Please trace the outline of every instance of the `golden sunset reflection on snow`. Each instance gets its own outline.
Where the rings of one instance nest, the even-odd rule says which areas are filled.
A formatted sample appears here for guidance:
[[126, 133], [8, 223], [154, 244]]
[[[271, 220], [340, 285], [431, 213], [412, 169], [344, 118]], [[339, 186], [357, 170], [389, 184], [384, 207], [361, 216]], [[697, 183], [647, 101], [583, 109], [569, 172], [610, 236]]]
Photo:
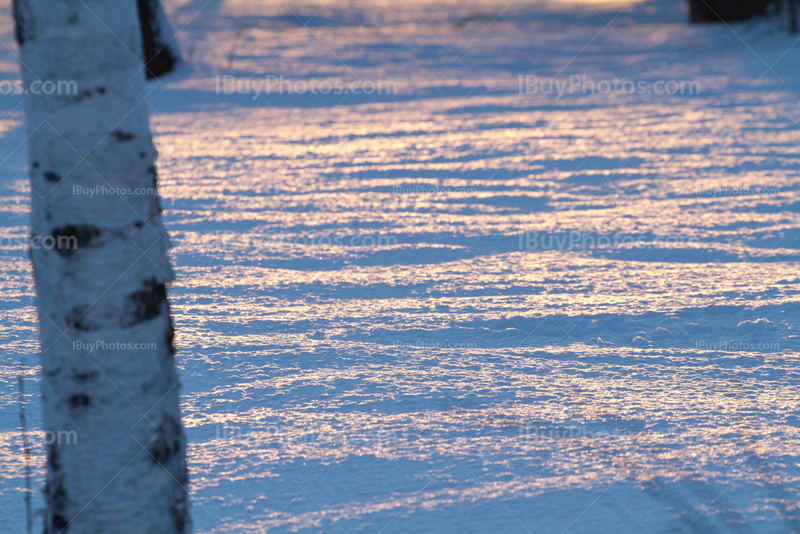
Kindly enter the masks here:
[[[177, 278], [170, 291], [179, 347], [184, 421], [188, 428], [191, 488], [197, 532], [490, 532], [600, 532], [608, 523], [620, 532], [790, 532], [800, 530], [797, 508], [800, 469], [798, 249], [800, 245], [798, 53], [790, 37], [754, 24], [732, 32], [724, 26], [689, 27], [680, 2], [644, 0], [630, 4], [609, 28], [622, 3], [372, 2], [286, 4], [232, 0], [203, 5], [185, 0], [173, 3], [182, 49], [191, 59], [192, 75], [153, 87], [151, 121], [159, 154], [159, 182]], [[4, 406], [14, 411], [15, 357], [36, 352], [30, 268], [23, 253], [3, 254], [3, 320], [18, 331], [6, 337]], [[629, 80], [651, 90], [659, 80], [698, 81], [700, 94], [530, 93], [534, 80]], [[23, 156], [10, 158], [3, 175], [5, 235], [24, 235], [28, 197]], [[289, 82], [394, 82], [396, 94], [266, 92], [281, 77]], [[18, 449], [11, 439], [0, 443], [2, 506], [22, 480]], [[264, 83], [259, 91], [219, 93], [223, 76]], [[18, 124], [2, 133], [4, 151], [25, 141]]]

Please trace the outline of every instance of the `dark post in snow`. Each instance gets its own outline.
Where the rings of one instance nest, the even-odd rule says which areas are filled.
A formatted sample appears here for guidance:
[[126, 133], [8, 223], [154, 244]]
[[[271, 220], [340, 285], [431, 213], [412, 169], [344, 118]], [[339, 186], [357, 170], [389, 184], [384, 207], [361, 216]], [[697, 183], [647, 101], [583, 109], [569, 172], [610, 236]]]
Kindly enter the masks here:
[[140, 26], [141, 5], [129, 0], [84, 0], [80, 1], [14, 0], [14, 11], [23, 82], [30, 92], [25, 99], [31, 186], [31, 256], [36, 287], [42, 371], [43, 423], [47, 442], [45, 534], [185, 533], [190, 529], [187, 488], [186, 441], [180, 417], [173, 328], [166, 288], [173, 275], [166, 254], [169, 245], [162, 221], [156, 178], [156, 152], [150, 135], [143, 60], [146, 49], [149, 56], [148, 75], [156, 76], [171, 68], [169, 31], [157, 2], [150, 0]]
[[689, 0], [690, 16], [691, 22], [697, 23], [710, 22], [732, 22], [745, 20], [757, 15], [762, 15], [766, 13], [767, 9], [770, 4], [776, 4], [776, 0]]

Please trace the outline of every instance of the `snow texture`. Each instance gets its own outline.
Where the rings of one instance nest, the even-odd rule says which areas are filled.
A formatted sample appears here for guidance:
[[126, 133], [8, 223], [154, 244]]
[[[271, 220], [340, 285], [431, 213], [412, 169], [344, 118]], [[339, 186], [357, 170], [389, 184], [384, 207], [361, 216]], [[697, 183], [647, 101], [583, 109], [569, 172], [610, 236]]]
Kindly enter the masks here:
[[[188, 78], [146, 85], [176, 282], [170, 286], [196, 533], [327, 532], [414, 533], [787, 533], [800, 531], [800, 379], [798, 351], [800, 231], [800, 125], [800, 50], [778, 17], [730, 25], [688, 25], [683, 1], [587, 2], [258, 2], [251, 0], [166, 2], [192, 73]], [[22, 532], [24, 480], [15, 395], [19, 355], [38, 362], [31, 269], [22, 246], [2, 249], [2, 380], [0, 510], [3, 532]], [[7, 243], [26, 235], [30, 211], [20, 95], [2, 95], [1, 227]], [[699, 81], [700, 94], [625, 94], [530, 92], [538, 81], [630, 81], [650, 89], [659, 81]], [[395, 81], [398, 94], [275, 92], [280, 75], [286, 83]], [[31, 429], [43, 429], [35, 391], [43, 379], [35, 368], [26, 379]], [[35, 489], [43, 486], [45, 434], [35, 434]], [[224, 95], [225, 74], [262, 90]], [[16, 78], [16, 58], [8, 51], [2, 54], [3, 77]], [[3, 34], [13, 40], [9, 8]]]

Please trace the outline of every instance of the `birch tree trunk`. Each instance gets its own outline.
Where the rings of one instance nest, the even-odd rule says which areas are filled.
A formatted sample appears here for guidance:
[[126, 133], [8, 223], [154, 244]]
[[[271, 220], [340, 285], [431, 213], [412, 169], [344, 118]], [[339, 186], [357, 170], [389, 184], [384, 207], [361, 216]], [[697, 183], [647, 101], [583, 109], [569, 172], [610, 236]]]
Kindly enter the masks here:
[[[14, 7], [24, 87], [40, 81], [39, 94], [28, 94], [25, 101], [32, 188], [31, 253], [36, 287], [43, 376], [43, 419], [48, 438], [46, 493], [46, 534], [182, 533], [189, 530], [185, 439], [179, 413], [178, 382], [174, 360], [173, 331], [165, 285], [172, 277], [167, 258], [168, 240], [162, 224], [156, 185], [155, 150], [150, 136], [142, 60], [142, 41], [135, 0], [16, 0]], [[46, 94], [47, 87], [60, 87], [59, 82], [77, 82], [75, 95], [68, 89]]]

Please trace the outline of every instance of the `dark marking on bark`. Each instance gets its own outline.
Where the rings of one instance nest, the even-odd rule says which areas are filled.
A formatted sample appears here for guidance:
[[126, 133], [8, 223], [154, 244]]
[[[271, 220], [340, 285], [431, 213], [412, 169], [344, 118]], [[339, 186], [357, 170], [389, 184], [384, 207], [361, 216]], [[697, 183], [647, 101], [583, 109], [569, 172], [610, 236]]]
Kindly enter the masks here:
[[75, 409], [88, 406], [92, 403], [91, 402], [88, 396], [83, 394], [77, 394], [70, 397], [69, 402], [70, 408]]
[[153, 441], [148, 449], [153, 461], [162, 466], [174, 456], [182, 451], [183, 445], [183, 430], [179, 422], [169, 415], [164, 415], [160, 423], [157, 428], [159, 434]]
[[118, 142], [124, 142], [131, 141], [136, 136], [132, 133], [119, 131], [115, 130], [110, 133], [115, 137]]
[[141, 227], [145, 222], [146, 221], [142, 220], [135, 223], [134, 222], [134, 227], [137, 229]]
[[54, 182], [55, 183], [60, 181], [61, 177], [57, 174], [51, 171], [46, 171], [43, 175], [46, 180], [50, 182]]
[[79, 103], [83, 101], [93, 97], [95, 93], [99, 94], [101, 95], [105, 93], [105, 88], [101, 86], [93, 90], [91, 89], [85, 89], [77, 93], [71, 97], [74, 103]]
[[173, 70], [179, 59], [174, 53], [174, 49], [165, 37], [165, 32], [161, 25], [166, 19], [163, 14], [163, 9], [158, 0], [137, 0], [138, 13], [142, 35], [144, 63], [146, 79], [154, 79]]
[[14, 0], [13, 5], [13, 13], [15, 24], [15, 36], [17, 43], [21, 46], [31, 39], [31, 23], [29, 15], [30, 8], [27, 0]]
[[[62, 370], [64, 369], [60, 368], [59, 368], [55, 370], [43, 370], [43, 373], [47, 376], [51, 378], [60, 378]], [[46, 395], [46, 394], [43, 390], [41, 394], [41, 395], [43, 399]]]
[[187, 464], [186, 466], [185, 462], [178, 476], [178, 482], [181, 486], [185, 488], [189, 482], [188, 469]]
[[86, 89], [77, 93], [74, 97], [74, 102], [78, 103], [93, 97], [95, 93], [101, 95], [105, 94], [106, 90], [104, 86], [99, 86], [93, 90], [91, 89]]
[[52, 527], [55, 534], [66, 534], [69, 521], [67, 521], [64, 515], [64, 509], [66, 506], [66, 493], [63, 487], [60, 483], [54, 483], [48, 486], [54, 488], [49, 492], [48, 499], [49, 503], [48, 510], [50, 511]]
[[144, 152], [139, 152], [139, 155], [140, 159], [144, 159], [146, 155], [146, 153]]
[[175, 332], [173, 322], [171, 316], [169, 319], [169, 323], [166, 338], [166, 344], [169, 351], [173, 357], [176, 353], [176, 348], [174, 342]]
[[153, 188], [157, 190], [158, 174], [157, 169], [155, 165], [150, 165], [147, 170], [148, 173], [151, 174], [152, 178]]
[[32, 168], [34, 169], [38, 169], [39, 167], [39, 163], [37, 162], [33, 162], [32, 164]]
[[48, 469], [53, 472], [60, 472], [61, 467], [59, 460], [59, 455], [58, 448], [56, 443], [49, 443], [47, 450], [47, 457]]
[[189, 519], [185, 504], [184, 502], [179, 502], [170, 507], [170, 512], [175, 529], [177, 533], [181, 534], [185, 533], [189, 523]]
[[95, 378], [99, 373], [91, 371], [84, 373], [76, 372], [72, 374], [72, 378], [79, 382], [84, 383], [89, 380]]
[[175, 474], [177, 483], [180, 487], [176, 490], [180, 493], [174, 500], [170, 510], [176, 532], [180, 533], [184, 533], [191, 530], [191, 519], [188, 512], [188, 494], [187, 487], [189, 480], [187, 467], [183, 458], [178, 458], [183, 463], [179, 468], [179, 472]]
[[77, 249], [89, 246], [90, 242], [96, 238], [101, 234], [100, 230], [93, 226], [87, 225], [68, 225], [61, 228], [57, 228], [53, 230], [52, 235], [55, 241], [56, 249], [62, 256], [71, 256]]
[[[52, 515], [52, 522], [55, 534], [65, 534], [68, 523], [62, 514], [54, 513]], [[62, 487], [57, 490], [59, 492], [59, 496], [63, 497], [64, 492]]]
[[59, 533], [64, 534], [69, 523], [65, 517], [65, 512], [67, 496], [63, 484], [63, 476], [59, 459], [59, 452], [57, 443], [52, 443], [47, 445], [47, 463], [48, 467], [47, 480], [45, 488], [45, 493], [49, 517], [46, 528], [46, 533], [52, 531], [47, 527], [52, 527], [53, 534]]
[[68, 328], [75, 328], [76, 330], [87, 331], [100, 330], [99, 326], [91, 322], [86, 315], [89, 307], [83, 306], [74, 306], [68, 313], [65, 319]]
[[132, 326], [159, 316], [166, 308], [166, 289], [165, 284], [157, 282], [155, 277], [143, 283], [144, 288], [128, 295], [125, 300], [124, 308], [126, 315], [123, 321], [123, 326]]

